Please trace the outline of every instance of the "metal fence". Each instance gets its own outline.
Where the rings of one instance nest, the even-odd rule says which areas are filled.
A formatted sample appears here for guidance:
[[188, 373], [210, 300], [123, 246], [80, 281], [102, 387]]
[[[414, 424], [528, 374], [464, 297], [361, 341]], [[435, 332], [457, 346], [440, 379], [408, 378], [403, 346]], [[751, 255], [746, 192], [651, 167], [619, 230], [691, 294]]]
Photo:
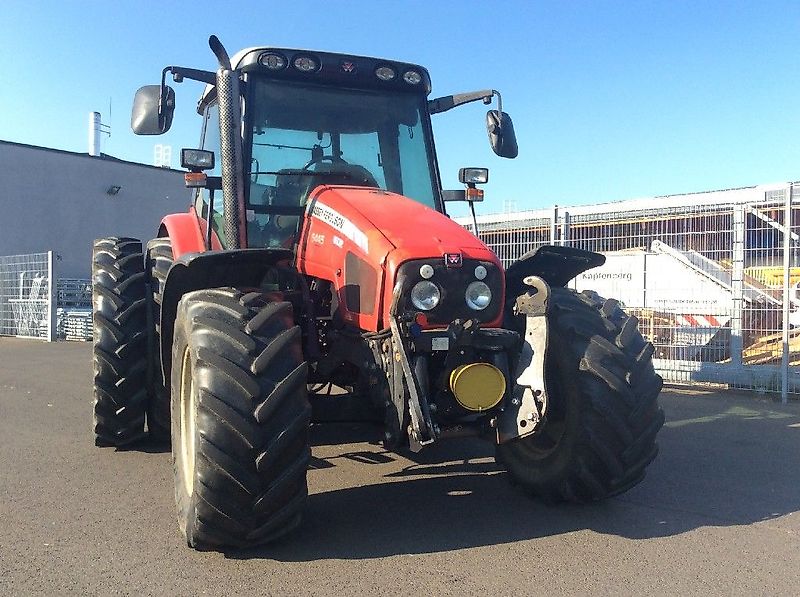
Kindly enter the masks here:
[[57, 256], [52, 252], [7, 256], [0, 256], [0, 335], [42, 339], [50, 341], [58, 339], [79, 340], [89, 340], [92, 336], [91, 301], [91, 279], [58, 278], [56, 268]]
[[715, 383], [762, 392], [780, 392], [784, 398], [800, 391], [800, 246], [800, 184], [768, 189], [754, 188], [622, 203], [482, 217], [479, 234], [507, 266], [530, 249], [546, 244], [569, 246], [605, 253], [606, 264], [579, 276], [570, 284], [578, 290], [591, 289], [618, 300], [639, 319], [640, 329], [656, 348], [653, 362], [666, 381]]
[[0, 257], [0, 334], [13, 336], [51, 340], [55, 340], [55, 313], [50, 300], [53, 295], [53, 252]]
[[[479, 235], [507, 266], [533, 248], [546, 244], [569, 246], [605, 253], [606, 264], [579, 275], [571, 284], [577, 291], [590, 289], [620, 301], [628, 312], [636, 316], [643, 334], [655, 346], [654, 365], [666, 381], [714, 383], [762, 392], [800, 395], [800, 184], [768, 188], [758, 187], [620, 203], [479, 217]], [[91, 339], [91, 288], [89, 279], [57, 279], [52, 252], [0, 258], [0, 334], [49, 339]], [[470, 219], [460, 223], [472, 229]]]

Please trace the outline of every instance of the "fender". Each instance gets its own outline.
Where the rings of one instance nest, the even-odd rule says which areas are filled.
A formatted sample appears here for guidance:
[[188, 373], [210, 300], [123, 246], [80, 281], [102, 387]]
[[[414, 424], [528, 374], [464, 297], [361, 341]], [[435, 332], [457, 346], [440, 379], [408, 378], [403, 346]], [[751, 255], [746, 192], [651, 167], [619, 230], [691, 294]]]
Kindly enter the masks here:
[[524, 278], [531, 276], [537, 276], [543, 279], [550, 286], [563, 287], [573, 278], [583, 272], [604, 264], [606, 259], [602, 254], [571, 247], [544, 245], [529, 251], [509, 266], [506, 272], [506, 300], [513, 301], [528, 288], [523, 282]]
[[164, 383], [169, 384], [171, 372], [171, 353], [178, 302], [185, 293], [206, 288], [227, 287], [259, 287], [267, 272], [279, 262], [290, 260], [293, 255], [292, 251], [280, 248], [266, 248], [262, 249], [248, 249], [185, 253], [176, 259], [169, 271], [164, 287], [161, 309], [161, 360]]
[[[159, 233], [160, 237], [168, 236], [171, 241], [173, 254], [176, 259], [185, 254], [206, 251], [205, 242], [206, 220], [199, 217], [193, 205], [187, 213], [174, 214], [168, 215], [162, 219]], [[215, 231], [212, 231], [212, 250], [219, 250], [223, 249]]]

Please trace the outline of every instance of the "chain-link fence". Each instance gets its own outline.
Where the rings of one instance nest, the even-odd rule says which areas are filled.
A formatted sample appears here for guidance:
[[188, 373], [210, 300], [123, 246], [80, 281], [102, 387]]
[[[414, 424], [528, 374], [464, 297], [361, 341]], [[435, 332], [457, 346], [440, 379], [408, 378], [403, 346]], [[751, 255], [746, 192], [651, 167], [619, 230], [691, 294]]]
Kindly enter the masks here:
[[[800, 304], [800, 186], [791, 185], [767, 190], [756, 188], [621, 203], [481, 217], [480, 237], [496, 252], [506, 266], [531, 249], [546, 244], [569, 246], [604, 253], [607, 263], [578, 276], [571, 284], [577, 290], [594, 290], [604, 296], [618, 299], [630, 314], [637, 315], [643, 335], [655, 345], [654, 365], [667, 381], [717, 383], [764, 392], [800, 393]], [[472, 229], [466, 218], [462, 223]]]
[[41, 253], [7, 256], [0, 256], [0, 335], [51, 340], [59, 339], [78, 340], [90, 340], [92, 336], [91, 279], [58, 278], [56, 267], [57, 256], [52, 252]]

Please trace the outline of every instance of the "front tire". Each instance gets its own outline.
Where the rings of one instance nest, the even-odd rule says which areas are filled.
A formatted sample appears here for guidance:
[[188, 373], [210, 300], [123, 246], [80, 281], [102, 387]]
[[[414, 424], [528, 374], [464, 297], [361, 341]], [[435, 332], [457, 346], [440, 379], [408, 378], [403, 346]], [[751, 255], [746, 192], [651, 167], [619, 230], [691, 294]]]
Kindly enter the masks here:
[[299, 327], [294, 324], [292, 306], [287, 302], [275, 302], [261, 292], [245, 292], [233, 289], [208, 289], [185, 294], [178, 306], [172, 355], [171, 398], [172, 449], [179, 525], [189, 545], [196, 548], [246, 547], [262, 544], [281, 536], [299, 524], [307, 496], [306, 470], [310, 454], [308, 431], [311, 411], [306, 390], [307, 366], [303, 359]]
[[498, 460], [521, 486], [549, 502], [598, 500], [624, 492], [642, 480], [646, 468], [657, 454], [656, 434], [663, 424], [665, 416], [656, 401], [663, 382], [654, 371], [652, 363], [653, 345], [644, 341], [638, 330], [636, 318], [627, 316], [614, 299], [604, 300], [593, 292], [576, 293], [566, 288], [552, 288], [550, 300], [548, 354], [546, 360], [546, 376], [548, 387], [548, 412], [536, 434], [498, 445]]

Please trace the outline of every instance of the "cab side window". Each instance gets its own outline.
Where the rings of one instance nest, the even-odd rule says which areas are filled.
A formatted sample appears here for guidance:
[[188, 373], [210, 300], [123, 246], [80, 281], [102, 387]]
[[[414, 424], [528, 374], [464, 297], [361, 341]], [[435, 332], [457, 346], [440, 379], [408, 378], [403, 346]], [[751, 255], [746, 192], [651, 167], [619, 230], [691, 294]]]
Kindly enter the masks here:
[[[219, 127], [219, 111], [217, 103], [213, 103], [205, 109], [201, 148], [215, 153], [215, 168], [206, 172], [208, 176], [221, 176], [220, 134]], [[224, 203], [221, 191], [216, 191], [214, 195], [213, 212], [211, 216], [212, 228], [219, 238], [224, 249], [228, 245], [224, 235], [223, 217], [224, 211]], [[208, 218], [209, 205], [211, 192], [204, 188], [199, 190], [197, 211], [204, 219]]]

